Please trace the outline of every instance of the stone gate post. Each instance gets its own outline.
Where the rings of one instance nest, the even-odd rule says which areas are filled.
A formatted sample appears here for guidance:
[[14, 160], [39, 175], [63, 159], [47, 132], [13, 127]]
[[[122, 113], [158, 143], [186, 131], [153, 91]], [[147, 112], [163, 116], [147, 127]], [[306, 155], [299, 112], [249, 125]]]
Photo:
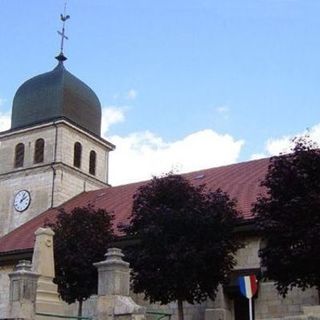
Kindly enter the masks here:
[[104, 261], [93, 264], [98, 268], [98, 290], [97, 313], [98, 320], [116, 319], [135, 320], [140, 320], [145, 318], [145, 308], [136, 304], [129, 295], [130, 283], [130, 274], [129, 263], [123, 261], [123, 255], [120, 249], [114, 248], [110, 248], [105, 256], [106, 258]]
[[35, 316], [35, 306], [37, 285], [39, 274], [31, 271], [32, 266], [30, 261], [25, 260], [21, 260], [17, 265], [15, 270], [9, 274], [10, 281], [9, 306], [9, 314], [10, 318], [22, 318], [26, 320], [33, 320]]

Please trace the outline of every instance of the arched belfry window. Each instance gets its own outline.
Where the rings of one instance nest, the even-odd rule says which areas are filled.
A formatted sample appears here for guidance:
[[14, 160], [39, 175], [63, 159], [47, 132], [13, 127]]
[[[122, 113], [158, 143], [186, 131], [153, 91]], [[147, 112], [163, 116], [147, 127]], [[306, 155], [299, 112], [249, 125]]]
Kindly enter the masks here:
[[91, 152], [90, 150], [89, 163], [89, 172], [91, 175], [95, 175], [96, 173], [96, 152], [92, 150]]
[[44, 148], [45, 144], [44, 139], [40, 138], [41, 139], [37, 139], [35, 143], [34, 158], [34, 163], [42, 163], [44, 160]]
[[25, 147], [23, 143], [20, 143], [16, 145], [15, 149], [15, 153], [14, 166], [15, 168], [22, 167], [23, 167], [24, 161], [24, 159]]
[[73, 165], [78, 168], [82, 167], [81, 166], [82, 147], [82, 145], [78, 142], [77, 141], [74, 145], [74, 161]]

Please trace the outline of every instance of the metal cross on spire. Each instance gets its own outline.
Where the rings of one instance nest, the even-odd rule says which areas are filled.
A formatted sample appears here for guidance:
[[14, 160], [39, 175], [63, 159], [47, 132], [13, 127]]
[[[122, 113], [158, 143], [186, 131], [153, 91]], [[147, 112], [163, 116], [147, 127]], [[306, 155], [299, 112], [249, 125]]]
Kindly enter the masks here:
[[64, 55], [63, 53], [64, 45], [64, 41], [65, 39], [68, 40], [68, 38], [65, 34], [65, 24], [68, 19], [70, 19], [70, 15], [66, 15], [66, 9], [67, 1], [65, 1], [64, 10], [64, 14], [62, 14], [61, 13], [60, 18], [62, 22], [62, 31], [57, 31], [58, 33], [61, 37], [60, 53], [59, 54], [56, 58], [57, 60], [62, 62], [66, 60], [67, 59]]

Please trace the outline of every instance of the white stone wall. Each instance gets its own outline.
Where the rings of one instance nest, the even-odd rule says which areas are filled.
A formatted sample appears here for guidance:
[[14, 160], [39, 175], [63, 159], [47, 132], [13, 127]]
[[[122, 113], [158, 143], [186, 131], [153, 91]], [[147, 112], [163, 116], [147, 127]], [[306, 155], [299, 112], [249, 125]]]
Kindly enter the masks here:
[[89, 175], [89, 157], [90, 151], [96, 151], [96, 175], [92, 176], [104, 183], [108, 183], [108, 176], [107, 172], [108, 168], [108, 156], [109, 150], [106, 145], [90, 136], [86, 134], [82, 133], [78, 131], [72, 127], [64, 125], [60, 125], [58, 131], [58, 143], [57, 162], [61, 162], [73, 167], [73, 161], [74, 143], [79, 142], [82, 146], [82, 155], [80, 171], [88, 175]]
[[[35, 169], [31, 172], [25, 171], [13, 173], [5, 176], [0, 176], [0, 236], [5, 234], [49, 208], [51, 204], [52, 170], [50, 167], [42, 167]], [[31, 198], [31, 202], [27, 210], [23, 212], [19, 212], [15, 210], [13, 205], [15, 196], [21, 189], [26, 189], [30, 192]]]
[[[18, 130], [11, 133], [0, 133], [0, 175], [15, 171], [20, 171], [21, 169], [32, 168], [45, 165], [49, 165], [53, 162], [61, 162], [69, 166], [73, 167], [73, 155], [75, 142], [80, 142], [82, 146], [82, 158], [80, 171], [89, 175], [89, 157], [90, 151], [95, 151], [97, 156], [96, 163], [96, 175], [94, 177], [104, 183], [108, 183], [108, 161], [110, 148], [108, 143], [63, 122], [60, 123], [36, 127], [22, 130]], [[34, 164], [34, 157], [35, 141], [40, 138], [44, 139], [45, 143], [44, 162], [39, 164]], [[18, 168], [14, 168], [14, 162], [15, 146], [19, 143], [25, 144], [25, 154], [23, 167]]]
[[[108, 154], [111, 146], [106, 142], [88, 134], [62, 121], [56, 124], [35, 126], [37, 127], [9, 132], [0, 133], [0, 237], [51, 207], [55, 207], [84, 191], [88, 191], [105, 187], [108, 177]], [[13, 207], [14, 197], [22, 189], [28, 190], [31, 195], [31, 204], [25, 212], [17, 212]], [[15, 146], [19, 143], [24, 143], [25, 147], [24, 164], [22, 168], [14, 168], [14, 162]], [[35, 141], [40, 138], [44, 139], [45, 143], [43, 163], [34, 164], [34, 157]], [[80, 142], [82, 146], [82, 164], [80, 169], [73, 167], [74, 142]], [[89, 154], [91, 150], [96, 151], [96, 176], [89, 175]]]
[[106, 187], [106, 185], [88, 176], [84, 175], [80, 172], [76, 172], [68, 167], [62, 165], [58, 165], [56, 170], [54, 190], [54, 207], [55, 207], [61, 204], [75, 196], [83, 192], [94, 190], [101, 188]]
[[0, 319], [1, 317], [5, 318], [7, 316], [9, 300], [9, 291], [10, 283], [8, 274], [13, 271], [14, 265], [9, 265], [11, 266], [0, 266]]
[[[51, 201], [52, 169], [48, 166], [53, 162], [54, 152], [55, 128], [46, 126], [27, 130], [21, 130], [11, 133], [0, 134], [0, 228], [0, 237], [50, 207]], [[22, 189], [28, 190], [31, 195], [31, 202], [29, 208], [23, 212], [18, 212], [14, 209], [13, 204], [15, 195]], [[40, 164], [34, 164], [34, 155], [35, 141], [40, 138], [45, 139], [44, 162]], [[19, 143], [25, 144], [25, 151], [24, 164], [22, 168], [14, 168], [14, 164], [15, 146]]]
[[[55, 132], [55, 128], [47, 126], [45, 127], [40, 127], [35, 129], [23, 130], [16, 131], [15, 133], [2, 135], [0, 134], [0, 174], [19, 171], [26, 168], [32, 168], [52, 163], [54, 155]], [[44, 162], [40, 164], [34, 164], [34, 155], [35, 141], [40, 138], [45, 140]], [[22, 143], [25, 145], [25, 149], [24, 166], [21, 168], [14, 168], [14, 163], [15, 147], [18, 143]]]
[[[17, 172], [4, 176], [0, 176], [0, 237], [16, 228], [51, 207], [52, 203], [52, 187], [54, 187], [53, 200], [53, 208], [61, 204], [82, 192], [104, 187], [104, 184], [80, 173], [76, 172], [59, 164], [55, 170], [54, 185], [53, 182], [53, 170], [50, 166], [35, 168], [32, 172], [28, 171]], [[15, 196], [21, 189], [26, 189], [30, 192], [31, 198], [31, 202], [27, 210], [23, 212], [19, 212], [15, 210], [13, 205]]]

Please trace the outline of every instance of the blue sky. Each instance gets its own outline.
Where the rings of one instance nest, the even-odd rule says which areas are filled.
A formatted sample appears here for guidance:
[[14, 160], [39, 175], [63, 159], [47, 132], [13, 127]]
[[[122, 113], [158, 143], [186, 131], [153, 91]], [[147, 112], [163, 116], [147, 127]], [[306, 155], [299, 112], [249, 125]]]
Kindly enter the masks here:
[[[91, 86], [99, 97], [104, 110], [104, 136], [118, 147], [112, 156], [110, 168], [111, 182], [115, 184], [148, 178], [152, 174], [157, 174], [171, 170], [182, 172], [247, 160], [277, 153], [287, 148], [290, 137], [303, 133], [308, 127], [312, 137], [320, 142], [320, 2], [316, 0], [165, 0], [158, 1], [140, 0], [68, 0], [68, 12], [71, 16], [66, 29], [69, 38], [65, 47], [67, 69]], [[63, 10], [64, 0], [0, 0], [0, 35], [1, 39], [0, 80], [0, 130], [8, 126], [12, 101], [16, 90], [22, 82], [35, 75], [51, 70], [57, 64], [53, 58], [59, 51], [59, 39], [56, 31], [61, 27], [59, 15]]]

